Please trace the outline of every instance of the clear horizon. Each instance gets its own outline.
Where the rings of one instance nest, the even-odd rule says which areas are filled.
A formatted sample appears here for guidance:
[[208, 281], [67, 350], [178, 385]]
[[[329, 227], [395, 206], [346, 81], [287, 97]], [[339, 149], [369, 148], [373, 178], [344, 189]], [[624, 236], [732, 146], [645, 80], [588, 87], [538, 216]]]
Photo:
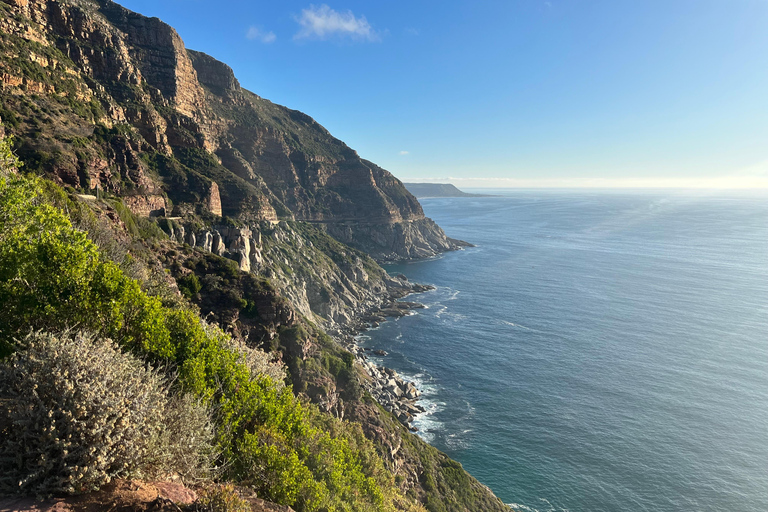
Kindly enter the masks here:
[[122, 5], [148, 16], [157, 16], [178, 30], [188, 48], [203, 51], [230, 65], [244, 87], [274, 102], [307, 113], [360, 154], [407, 182], [451, 178], [471, 184], [481, 168], [483, 182], [506, 186], [583, 187], [768, 188], [768, 67], [761, 65], [768, 50], [768, 2], [760, 0], [686, 0], [619, 3], [603, 0], [538, 0], [467, 2], [312, 3], [306, 0], [265, 3], [224, 0], [214, 9], [199, 0], [122, 0]]
[[420, 183], [451, 184], [460, 189], [541, 189], [635, 189], [684, 190], [752, 190], [768, 192], [768, 178], [748, 179], [736, 179], [729, 177], [702, 179], [635, 179], [631, 178], [623, 179], [599, 179], [579, 178], [566, 180], [550, 179], [508, 179], [482, 178], [463, 178], [445, 177], [441, 178], [419, 177], [411, 179], [407, 177], [399, 178], [404, 183]]

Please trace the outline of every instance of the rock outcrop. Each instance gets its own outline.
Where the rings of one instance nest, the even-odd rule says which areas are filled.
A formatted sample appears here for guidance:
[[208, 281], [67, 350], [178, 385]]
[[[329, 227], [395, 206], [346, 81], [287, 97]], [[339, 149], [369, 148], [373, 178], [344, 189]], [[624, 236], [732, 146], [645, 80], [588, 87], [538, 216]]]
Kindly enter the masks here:
[[327, 232], [335, 238], [349, 245], [356, 247], [373, 256], [380, 261], [427, 258], [441, 252], [453, 250], [472, 245], [463, 241], [448, 238], [435, 222], [428, 218], [423, 218], [392, 223], [332, 222], [323, 225]]
[[212, 181], [206, 198], [205, 199], [205, 204], [208, 211], [213, 214], [220, 217], [222, 216], [222, 211], [221, 200], [218, 186], [215, 181]]
[[209, 229], [195, 230], [190, 226], [171, 223], [165, 226], [170, 239], [180, 243], [185, 243], [193, 247], [198, 247], [206, 251], [235, 260], [238, 264], [240, 270], [247, 272], [255, 271], [259, 269], [263, 263], [260, 228], [252, 229], [248, 226], [238, 227], [216, 225]]

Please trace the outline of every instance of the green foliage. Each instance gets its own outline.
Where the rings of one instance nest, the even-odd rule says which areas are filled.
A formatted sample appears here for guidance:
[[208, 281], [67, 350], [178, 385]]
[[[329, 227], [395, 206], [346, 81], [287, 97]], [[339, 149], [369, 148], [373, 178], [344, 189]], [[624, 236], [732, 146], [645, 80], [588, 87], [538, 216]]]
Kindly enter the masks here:
[[154, 240], [167, 238], [166, 233], [161, 228], [156, 220], [152, 218], [137, 217], [138, 233], [140, 239], [147, 240]]
[[187, 397], [168, 398], [168, 383], [159, 373], [146, 367], [139, 359], [121, 352], [113, 342], [87, 335], [66, 333], [57, 336], [36, 332], [23, 339], [23, 349], [0, 363], [0, 389], [6, 404], [0, 411], [1, 434], [0, 439], [0, 492], [27, 494], [73, 493], [96, 489], [114, 477], [157, 476], [177, 471], [194, 477], [208, 467], [211, 454], [212, 429], [206, 409]]
[[86, 328], [120, 343], [156, 353], [160, 357], [172, 357], [174, 350], [170, 343], [159, 300], [146, 296], [137, 282], [126, 277], [115, 263], [102, 260], [96, 247], [82, 232], [75, 230], [61, 211], [47, 204], [37, 202], [44, 190], [39, 179], [11, 175], [0, 179], [0, 301], [4, 306], [0, 312], [0, 352], [9, 353], [14, 337], [29, 327], [52, 330], [70, 327]]
[[[328, 510], [389, 510], [396, 493], [392, 478], [361, 433], [340, 422], [329, 426], [314, 408], [300, 403], [287, 387], [276, 386], [268, 376], [255, 376], [240, 351], [232, 349], [229, 337], [218, 329], [206, 328], [192, 310], [165, 308], [159, 300], [145, 294], [137, 282], [126, 277], [117, 265], [102, 258], [94, 244], [72, 226], [62, 212], [44, 201], [42, 180], [10, 174], [0, 179], [0, 320], [0, 337], [7, 353], [14, 349], [13, 342], [32, 327], [58, 330], [70, 327], [87, 328], [154, 362], [169, 364], [176, 368], [180, 385], [213, 407], [216, 412], [216, 438], [226, 476], [253, 486], [260, 494], [303, 511]], [[244, 275], [224, 259], [200, 261], [200, 266], [217, 265], [217, 272], [234, 278]], [[348, 363], [340, 358], [343, 367]]]
[[116, 124], [109, 128], [103, 125], [99, 125], [95, 126], [93, 134], [93, 140], [102, 144], [109, 144], [117, 137], [126, 137], [132, 135], [133, 129], [131, 125], [127, 124]]
[[118, 198], [112, 198], [107, 201], [116, 211], [120, 219], [123, 223], [128, 234], [134, 239], [153, 240], [167, 238], [167, 234], [162, 229], [156, 220], [137, 216]]
[[370, 256], [363, 252], [348, 246], [340, 242], [323, 231], [313, 224], [304, 222], [290, 222], [290, 226], [297, 232], [300, 233], [303, 239], [308, 241], [325, 256], [330, 258], [339, 266], [343, 268], [353, 265], [360, 261], [364, 269], [368, 274], [370, 278], [382, 278], [386, 273]]
[[4, 177], [9, 175], [22, 165], [11, 149], [12, 143], [12, 138], [8, 137], [0, 138], [0, 177]]
[[199, 280], [195, 274], [189, 274], [189, 275], [181, 277], [177, 279], [177, 284], [179, 289], [183, 295], [189, 298], [192, 298], [197, 295], [200, 291], [202, 287]]
[[198, 490], [199, 499], [195, 504], [195, 512], [251, 512], [252, 510], [249, 502], [241, 497], [235, 488], [232, 484], [226, 484], [222, 485], [208, 486]]
[[14, 111], [9, 109], [4, 108], [0, 106], [0, 118], [7, 127], [14, 129], [19, 126], [20, 122]]
[[115, 209], [120, 219], [123, 223], [129, 235], [133, 238], [137, 238], [140, 236], [139, 232], [138, 219], [122, 201], [118, 199], [116, 199], [109, 202]]
[[262, 319], [259, 310], [259, 305], [269, 302], [275, 304], [275, 310], [288, 309], [285, 299], [278, 297], [274, 289], [266, 280], [251, 273], [241, 272], [237, 264], [232, 260], [202, 251], [197, 251], [183, 262], [183, 269], [181, 264], [175, 264], [171, 268], [180, 290], [197, 304], [204, 315], [212, 315], [215, 320], [221, 324], [231, 323], [236, 318], [238, 325], [245, 321], [251, 328], [255, 325], [266, 325], [274, 320]]

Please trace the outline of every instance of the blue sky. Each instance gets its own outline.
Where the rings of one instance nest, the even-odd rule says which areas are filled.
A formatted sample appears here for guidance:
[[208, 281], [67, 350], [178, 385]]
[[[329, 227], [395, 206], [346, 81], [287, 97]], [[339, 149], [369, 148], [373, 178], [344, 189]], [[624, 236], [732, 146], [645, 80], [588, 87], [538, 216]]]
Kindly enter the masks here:
[[201, 50], [231, 65], [243, 86], [270, 100], [306, 112], [358, 152], [407, 181], [451, 181], [460, 186], [579, 186], [768, 187], [768, 0], [595, 0], [421, 1], [269, 2], [234, 0], [122, 0], [122, 5], [146, 15], [159, 17], [176, 28], [190, 49]]

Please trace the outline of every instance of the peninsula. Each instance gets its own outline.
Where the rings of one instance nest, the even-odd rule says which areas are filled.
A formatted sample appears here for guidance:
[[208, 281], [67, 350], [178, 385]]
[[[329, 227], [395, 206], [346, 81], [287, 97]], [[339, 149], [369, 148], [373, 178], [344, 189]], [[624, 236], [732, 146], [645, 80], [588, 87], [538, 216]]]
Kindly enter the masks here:
[[440, 197], [493, 197], [492, 195], [468, 193], [461, 190], [451, 184], [429, 183], [403, 183], [407, 190], [417, 198]]

